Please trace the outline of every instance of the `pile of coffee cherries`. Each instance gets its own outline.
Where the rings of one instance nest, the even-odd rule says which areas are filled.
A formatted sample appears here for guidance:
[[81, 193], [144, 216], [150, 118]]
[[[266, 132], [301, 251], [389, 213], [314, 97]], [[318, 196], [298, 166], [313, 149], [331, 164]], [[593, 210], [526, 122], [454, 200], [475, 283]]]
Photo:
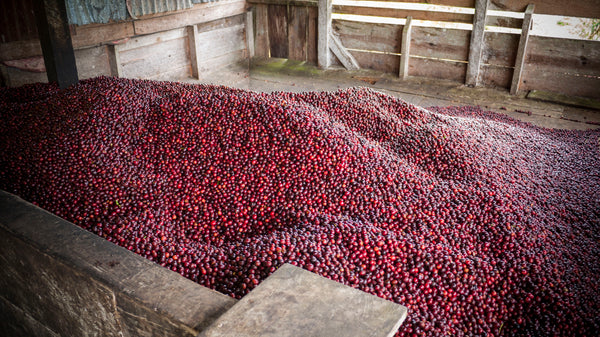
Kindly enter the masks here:
[[84, 81], [63, 91], [48, 83], [0, 89], [0, 188], [20, 196], [88, 230], [203, 285], [240, 299], [285, 262], [409, 307], [408, 317], [397, 336], [593, 336], [600, 327], [600, 131], [571, 131], [543, 129], [474, 107], [439, 107], [426, 110], [364, 87], [331, 92], [259, 93], [224, 87], [101, 77]]

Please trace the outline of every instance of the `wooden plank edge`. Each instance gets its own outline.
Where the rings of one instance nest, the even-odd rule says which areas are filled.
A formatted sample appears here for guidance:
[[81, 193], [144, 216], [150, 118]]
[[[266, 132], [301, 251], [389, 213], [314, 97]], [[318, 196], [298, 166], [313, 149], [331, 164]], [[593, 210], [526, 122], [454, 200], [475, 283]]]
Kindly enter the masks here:
[[546, 91], [538, 90], [531, 90], [526, 97], [530, 99], [541, 101], [556, 103], [570, 106], [600, 110], [600, 100], [597, 100], [590, 98], [575, 96], [571, 96], [563, 94]]
[[522, 80], [523, 69], [525, 64], [525, 59], [527, 55], [527, 47], [529, 39], [530, 32], [532, 28], [533, 24], [532, 16], [535, 8], [534, 4], [529, 4], [525, 12], [525, 16], [523, 22], [522, 31], [519, 42], [513, 75], [510, 88], [510, 93], [513, 95], [518, 94], [520, 85]]
[[346, 49], [342, 44], [339, 38], [331, 32], [330, 38], [330, 42], [331, 42], [330, 46], [331, 50], [338, 59], [347, 70], [359, 70], [360, 66], [356, 60]]

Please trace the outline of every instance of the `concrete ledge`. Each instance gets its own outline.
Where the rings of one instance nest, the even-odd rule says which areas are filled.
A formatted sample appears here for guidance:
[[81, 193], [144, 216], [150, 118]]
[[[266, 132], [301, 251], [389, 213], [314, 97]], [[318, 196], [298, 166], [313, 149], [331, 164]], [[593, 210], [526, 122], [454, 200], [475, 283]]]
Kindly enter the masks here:
[[0, 320], [0, 335], [9, 336], [37, 335], [52, 336], [85, 336], [89, 335], [118, 336], [194, 336], [235, 304], [236, 300], [197, 284], [138, 255], [107, 241], [4, 191], [0, 191], [0, 314], [4, 319]]
[[346, 337], [351, 336], [393, 336], [406, 317], [408, 308], [344, 285], [286, 263], [275, 272], [201, 333], [200, 337], [247, 336], [271, 336], [275, 337], [300, 336]]

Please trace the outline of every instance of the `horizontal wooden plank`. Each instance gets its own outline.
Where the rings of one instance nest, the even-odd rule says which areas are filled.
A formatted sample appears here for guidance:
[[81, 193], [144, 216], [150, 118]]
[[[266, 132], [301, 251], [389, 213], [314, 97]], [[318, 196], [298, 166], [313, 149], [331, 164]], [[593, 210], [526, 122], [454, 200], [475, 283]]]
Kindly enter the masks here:
[[595, 41], [557, 39], [544, 37], [532, 36], [529, 41], [526, 62], [526, 67], [546, 67], [562, 69], [563, 72], [567, 72], [595, 76], [600, 76], [600, 43]]
[[540, 90], [547, 91], [574, 96], [586, 97], [596, 99], [600, 99], [600, 77], [585, 76], [574, 74], [565, 73], [560, 67], [548, 67], [526, 66], [523, 72], [523, 80], [520, 88], [525, 91], [530, 90]]
[[74, 48], [82, 48], [122, 39], [129, 37], [134, 36], [134, 29], [133, 22], [128, 22], [105, 24], [93, 24], [81, 26], [75, 26], [74, 32], [72, 34], [72, 42]]
[[239, 26], [228, 27], [216, 30], [200, 33], [197, 36], [197, 41], [200, 60], [216, 57], [246, 48], [244, 35], [245, 33], [245, 25], [237, 25]]
[[400, 51], [402, 26], [379, 24], [375, 24], [338, 20], [332, 21], [332, 28], [334, 33], [339, 35], [344, 47], [354, 49], [399, 53]]
[[101, 76], [110, 76], [111, 72], [108, 59], [108, 54], [106, 45], [84, 49], [76, 50], [75, 53], [76, 62], [79, 79], [83, 79]]
[[190, 77], [191, 71], [191, 65], [183, 65], [181, 66], [167, 69], [163, 72], [148, 76], [144, 79], [148, 79], [160, 81], [172, 81], [180, 79], [186, 79]]
[[415, 58], [411, 57], [409, 64], [409, 76], [415, 76], [451, 80], [463, 83], [465, 80], [467, 64], [463, 63], [450, 62], [444, 61]]
[[141, 36], [137, 36], [131, 39], [123, 44], [119, 45], [119, 51], [123, 52], [134, 49], [153, 45], [157, 45], [170, 40], [179, 39], [187, 36], [187, 32], [186, 28], [179, 28], [171, 30], [148, 35]]
[[411, 54], [420, 56], [443, 59], [460, 60], [464, 61], [468, 60], [470, 37], [470, 32], [462, 30], [445, 30], [436, 28], [420, 27], [412, 27]]
[[486, 32], [484, 36], [484, 46], [482, 56], [482, 62], [493, 65], [513, 67], [514, 66], [519, 43], [520, 36], [518, 35]]
[[223, 18], [203, 23], [198, 24], [198, 33], [234, 26], [241, 25], [245, 25], [246, 21], [246, 17], [245, 14], [241, 14], [230, 17]]
[[491, 66], [483, 64], [480, 69], [480, 82], [483, 86], [487, 87], [502, 88], [508, 89], [511, 83], [514, 69], [510, 68]]
[[16, 87], [32, 83], [37, 83], [39, 82], [44, 83], [48, 83], [46, 72], [32, 72], [21, 70], [16, 68], [10, 67], [0, 64], [0, 68], [2, 72], [3, 76], [7, 82], [7, 86], [12, 87]]
[[134, 30], [137, 35], [147, 34], [169, 30], [189, 25], [207, 22], [223, 18], [242, 14], [246, 12], [246, 4], [245, 0], [222, 0], [215, 2], [203, 3], [194, 5], [191, 9], [177, 12], [173, 14], [134, 21]]
[[405, 18], [411, 15], [414, 19], [421, 20], [442, 21], [453, 22], [472, 23], [473, 17], [472, 15], [465, 14], [424, 11], [406, 10], [383, 8], [373, 8], [349, 6], [341, 6], [335, 5], [333, 8], [333, 13], [351, 14], [399, 18]]
[[167, 72], [171, 69], [177, 68], [191, 64], [189, 58], [187, 38], [181, 38], [163, 42], [156, 45], [152, 45], [121, 52], [119, 53], [123, 73], [123, 77], [147, 78], [163, 73]]
[[239, 50], [226, 54], [213, 58], [207, 59], [203, 59], [199, 65], [200, 77], [202, 80], [202, 73], [209, 73], [221, 69], [226, 66], [240, 62], [248, 57], [247, 54], [247, 50], [243, 49], [244, 50]]
[[248, 0], [247, 2], [251, 4], [268, 5], [284, 5], [288, 6], [311, 7], [318, 7], [318, 0]]
[[27, 40], [11, 42], [4, 43], [0, 43], [0, 61], [14, 60], [28, 58], [42, 55], [42, 51], [39, 39], [33, 40]]
[[[357, 62], [362, 69], [370, 69], [383, 72], [390, 73], [398, 74], [400, 61], [400, 56], [396, 55], [384, 54], [379, 54], [367, 52], [362, 52], [350, 50], [350, 52]], [[334, 57], [336, 60], [338, 59]]]
[[535, 4], [535, 14], [548, 14], [566, 16], [571, 16], [593, 18], [600, 18], [600, 0], [573, 1], [571, 0], [491, 0], [491, 5], [492, 9], [498, 9], [511, 11], [524, 12], [528, 4]]

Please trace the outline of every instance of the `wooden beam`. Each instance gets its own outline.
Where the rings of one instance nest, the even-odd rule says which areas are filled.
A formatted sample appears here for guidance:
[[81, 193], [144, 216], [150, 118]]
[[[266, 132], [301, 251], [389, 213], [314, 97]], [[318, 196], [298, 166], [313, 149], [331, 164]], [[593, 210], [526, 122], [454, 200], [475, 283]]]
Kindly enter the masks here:
[[331, 62], [329, 55], [330, 46], [331, 26], [332, 0], [319, 0], [318, 3], [318, 66], [322, 69], [326, 69], [330, 66]]
[[245, 28], [246, 34], [246, 39], [247, 47], [249, 58], [253, 58], [255, 54], [254, 33], [254, 28], [253, 15], [252, 11], [248, 11], [246, 14], [246, 24]]
[[514, 95], [518, 93], [521, 82], [525, 60], [527, 53], [527, 48], [529, 37], [530, 32], [533, 24], [532, 18], [534, 10], [534, 4], [529, 4], [526, 9], [522, 27], [522, 31], [519, 43], [511, 85], [510, 89], [510, 93]]
[[120, 51], [119, 52], [120, 46], [121, 45], [108, 45], [107, 47], [109, 63], [110, 68], [111, 76], [116, 77], [122, 77], [123, 71], [122, 73], [122, 68], [119, 55]]
[[402, 32], [401, 49], [401, 54], [399, 74], [400, 78], [405, 79], [408, 77], [409, 68], [410, 50], [411, 41], [412, 21], [412, 17], [408, 16], [406, 19], [406, 23], [403, 28]]
[[192, 72], [192, 76], [196, 79], [200, 79], [199, 75], [200, 53], [198, 49], [197, 37], [198, 35], [198, 29], [197, 25], [188, 25], [187, 28], [188, 46], [189, 44], [190, 57]]
[[330, 37], [330, 46], [331, 50], [335, 56], [339, 59], [343, 66], [348, 70], [359, 70], [360, 68], [358, 63], [352, 55], [346, 49], [342, 44], [338, 37], [332, 33]]
[[34, 0], [34, 6], [35, 16], [46, 68], [49, 82], [57, 82], [60, 88], [65, 88], [78, 82], [77, 68], [70, 33], [64, 0]]
[[469, 56], [466, 77], [466, 84], [469, 86], [478, 86], [479, 82], [479, 74], [482, 52], [484, 43], [483, 43], [486, 19], [489, 0], [476, 0], [475, 14], [473, 20], [473, 28], [471, 34]]

